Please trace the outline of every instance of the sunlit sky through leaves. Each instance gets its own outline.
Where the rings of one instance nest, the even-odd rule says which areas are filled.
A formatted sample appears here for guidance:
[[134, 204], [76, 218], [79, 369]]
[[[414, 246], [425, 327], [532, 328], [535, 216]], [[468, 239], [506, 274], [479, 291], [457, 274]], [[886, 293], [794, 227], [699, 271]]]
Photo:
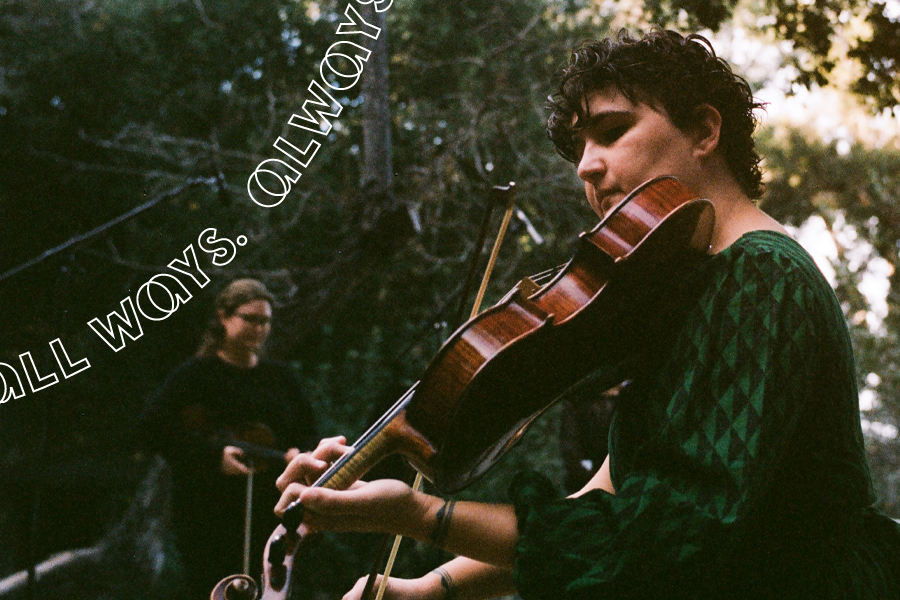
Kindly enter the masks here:
[[[852, 66], [837, 67], [832, 86], [810, 90], [793, 84], [796, 71], [784, 58], [791, 52], [790, 42], [772, 42], [741, 25], [742, 21], [764, 27], [766, 18], [748, 14], [738, 15], [734, 25], [725, 27], [717, 34], [706, 32], [717, 52], [727, 60], [758, 89], [756, 96], [768, 103], [765, 112], [759, 115], [763, 128], [789, 128], [805, 130], [827, 144], [834, 143], [838, 153], [845, 154], [857, 143], [867, 147], [892, 147], [900, 149], [900, 107], [874, 115], [848, 90]], [[862, 241], [850, 224], [838, 214], [831, 232], [823, 219], [815, 217], [792, 232], [814, 257], [821, 270], [834, 286], [835, 272], [832, 262], [838, 258], [836, 242], [846, 249], [852, 271], [860, 273], [860, 290], [871, 305], [864, 319], [872, 332], [878, 332], [887, 313], [888, 278], [893, 266], [878, 256], [870, 245]], [[888, 0], [889, 10], [900, 16], [900, 0]]]
[[[792, 50], [790, 42], [777, 42], [764, 38], [741, 24], [742, 18], [737, 18], [734, 25], [725, 27], [717, 34], [706, 32], [718, 52], [755, 86], [757, 97], [768, 103], [765, 112], [759, 115], [762, 127], [777, 130], [781, 128], [799, 129], [827, 144], [834, 143], [838, 154], [847, 154], [855, 143], [870, 148], [900, 149], [900, 107], [874, 115], [859, 99], [847, 91], [854, 75], [852, 61], [841, 61], [835, 71], [832, 84], [825, 88], [808, 89], [794, 84], [796, 70], [786, 58]], [[876, 335], [884, 333], [883, 321], [887, 314], [888, 278], [894, 269], [889, 262], [878, 256], [873, 247], [859, 236], [853, 226], [837, 213], [831, 229], [822, 217], [815, 216], [790, 232], [813, 256], [826, 278], [834, 285], [836, 281], [834, 263], [838, 258], [838, 243], [845, 250], [848, 268], [859, 276], [859, 288], [869, 305], [864, 315], [847, 315], [852, 319], [862, 322]], [[878, 408], [878, 382], [870, 377], [860, 394], [860, 410], [870, 411]], [[888, 439], [896, 438], [899, 432], [895, 426], [866, 418], [861, 423], [868, 434]], [[761, 27], [766, 25], [764, 16], [745, 14], [742, 21]], [[900, 19], [900, 0], [888, 0], [888, 14]], [[846, 25], [852, 27], [852, 17], [846, 16]]]

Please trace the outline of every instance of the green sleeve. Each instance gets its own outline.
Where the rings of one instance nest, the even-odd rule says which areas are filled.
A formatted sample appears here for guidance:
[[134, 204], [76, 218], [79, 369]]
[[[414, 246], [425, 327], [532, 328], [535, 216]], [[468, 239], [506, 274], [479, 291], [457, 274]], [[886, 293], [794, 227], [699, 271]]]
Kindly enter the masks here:
[[[837, 306], [821, 307], [822, 295], [810, 283], [809, 266], [789, 254], [759, 247], [737, 248], [710, 259], [700, 280], [699, 297], [658, 355], [631, 384], [626, 401], [618, 405], [610, 451], [616, 495], [597, 490], [576, 499], [558, 499], [547, 481], [535, 475], [522, 475], [510, 489], [519, 519], [520, 538], [515, 573], [519, 594], [528, 600], [584, 596], [592, 598], [679, 597], [669, 585], [716, 586], [717, 568], [753, 528], [743, 526], [777, 506], [770, 493], [794, 453], [810, 444], [801, 428], [815, 371], [820, 367], [818, 344], [826, 343], [819, 316]], [[850, 389], [854, 386], [850, 356]]]

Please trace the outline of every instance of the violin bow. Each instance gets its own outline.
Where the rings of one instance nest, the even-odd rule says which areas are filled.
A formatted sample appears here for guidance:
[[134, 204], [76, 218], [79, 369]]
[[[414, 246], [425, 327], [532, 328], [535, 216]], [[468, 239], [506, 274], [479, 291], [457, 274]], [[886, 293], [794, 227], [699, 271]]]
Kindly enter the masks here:
[[[483, 223], [472, 265], [463, 290], [460, 307], [465, 301], [471, 281], [484, 241], [494, 203], [504, 205], [505, 212], [497, 235], [470, 314], [469, 320], [478, 315], [485, 292], [497, 259], [502, 242], [514, 211], [515, 201], [515, 183], [511, 182], [506, 186], [493, 186], [492, 191], [492, 201]], [[398, 551], [403, 536], [396, 535], [391, 550], [375, 600], [382, 600]], [[377, 562], [376, 568], [370, 573], [365, 587], [361, 596], [362, 600], [369, 600], [377, 572]], [[412, 486], [413, 491], [419, 491], [423, 483], [423, 476], [418, 471]], [[461, 309], [456, 320], [461, 321]], [[454, 329], [462, 323], [456, 322]]]

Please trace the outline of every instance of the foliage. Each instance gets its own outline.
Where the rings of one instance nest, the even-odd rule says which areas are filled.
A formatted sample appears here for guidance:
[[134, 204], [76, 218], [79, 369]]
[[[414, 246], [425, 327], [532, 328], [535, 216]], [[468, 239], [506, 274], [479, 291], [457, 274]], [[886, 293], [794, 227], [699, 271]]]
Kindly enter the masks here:
[[863, 68], [863, 73], [854, 84], [853, 90], [865, 97], [871, 98], [875, 106], [880, 109], [894, 109], [900, 101], [900, 92], [898, 88], [898, 65], [900, 61], [900, 15], [895, 14], [889, 16], [887, 3], [873, 3], [865, 19], [871, 30], [871, 36], [865, 39], [860, 39], [848, 54], [852, 58], [857, 59]]
[[[792, 83], [809, 88], [827, 84], [836, 65], [846, 58], [856, 62], [857, 74], [852, 90], [871, 103], [875, 110], [892, 109], [900, 102], [900, 84], [897, 76], [900, 65], [900, 18], [893, 3], [859, 0], [767, 0], [753, 3], [761, 32], [772, 34], [777, 39], [787, 41], [793, 49], [791, 62], [798, 72]], [[685, 24], [688, 29], [707, 28], [716, 31], [732, 17], [738, 0], [646, 0], [643, 4], [648, 22], [666, 24], [670, 23]], [[858, 26], [857, 19], [864, 20], [865, 26]]]
[[[900, 331], [900, 245], [900, 209], [896, 200], [900, 195], [900, 156], [895, 152], [854, 146], [847, 154], [838, 153], [836, 144], [826, 145], [811, 141], [795, 131], [787, 139], [779, 140], [770, 137], [765, 142], [766, 170], [770, 177], [763, 206], [769, 213], [786, 223], [798, 226], [816, 217], [824, 220], [837, 250], [833, 263], [836, 273], [836, 291], [848, 318], [856, 352], [860, 389], [873, 391], [878, 401], [863, 414], [864, 423], [870, 425], [867, 437], [881, 507], [892, 515], [900, 515], [900, 496], [897, 484], [897, 466], [900, 462], [900, 439], [895, 434], [900, 422], [900, 356], [897, 351]], [[887, 275], [886, 312], [881, 319], [875, 318], [870, 301], [862, 294], [860, 286], [870, 267], [880, 261]]]
[[[135, 464], [142, 464], [134, 426], [144, 398], [170, 369], [192, 353], [215, 291], [235, 275], [263, 278], [279, 299], [271, 352], [296, 366], [321, 417], [322, 435], [357, 435], [416, 378], [453, 325], [463, 280], [493, 186], [516, 182], [518, 207], [543, 240], [539, 243], [521, 218], [514, 218], [485, 301], [497, 301], [521, 276], [561, 264], [569, 257], [575, 236], [595, 223], [571, 166], [553, 153], [544, 131], [544, 100], [567, 49], [582, 39], [606, 34], [619, 15], [591, 0], [396, 1], [388, 13], [395, 200], [418, 219], [419, 231], [397, 248], [380, 227], [381, 207], [360, 189], [362, 124], [359, 87], [338, 98], [345, 109], [308, 170], [283, 205], [265, 210], [249, 202], [245, 182], [302, 103], [346, 2], [302, 0], [16, 0], [0, 6], [0, 222], [5, 225], [0, 273], [194, 178], [209, 178], [213, 184], [192, 186], [142, 214], [0, 283], [0, 362], [14, 363], [26, 349], [50, 362], [46, 343], [60, 336], [73, 355], [91, 357], [91, 370], [41, 393], [0, 405], [0, 465], [7, 490], [71, 497], [73, 510], [94, 505], [96, 513], [65, 529], [62, 511], [39, 513], [31, 532], [28, 498], [0, 514], [0, 576], [25, 566], [27, 532], [38, 533], [36, 556], [95, 540], [133, 493]], [[763, 141], [769, 182], [764, 207], [778, 218], [798, 225], [817, 215], [837, 229], [847, 225], [880, 257], [894, 267], [883, 330], [871, 331], [863, 318], [869, 306], [856, 287], [866, 268], [848, 250], [837, 258], [838, 292], [848, 311], [859, 356], [861, 387], [874, 387], [881, 405], [866, 419], [900, 426], [898, 347], [898, 159], [895, 153], [854, 148], [845, 155], [797, 135]], [[795, 44], [800, 83], [810, 85], [827, 80], [843, 12], [870, 21], [873, 35], [855, 42], [851, 55], [865, 67], [855, 89], [880, 107], [896, 105], [896, 27], [881, 4], [868, 7], [857, 0], [767, 1], [775, 25], [760, 25]], [[208, 269], [214, 281], [174, 315], [119, 353], [111, 353], [84, 324], [107, 313], [211, 226], [229, 235], [246, 234], [251, 241], [228, 267]], [[552, 411], [509, 459], [464, 496], [503, 500], [507, 481], [516, 469], [536, 466], [560, 479], [556, 413]], [[721, 26], [736, 8], [733, 0], [647, 2], [640, 4], [646, 21]], [[114, 457], [117, 465], [92, 491], [71, 480], [40, 486], [25, 472], [69, 466], [75, 458]], [[330, 593], [341, 593], [366, 566], [359, 540], [337, 536], [326, 541], [323, 555], [335, 559]], [[897, 443], [873, 434], [868, 438], [885, 508], [897, 516]], [[437, 562], [442, 556], [420, 548], [400, 567], [411, 574]]]

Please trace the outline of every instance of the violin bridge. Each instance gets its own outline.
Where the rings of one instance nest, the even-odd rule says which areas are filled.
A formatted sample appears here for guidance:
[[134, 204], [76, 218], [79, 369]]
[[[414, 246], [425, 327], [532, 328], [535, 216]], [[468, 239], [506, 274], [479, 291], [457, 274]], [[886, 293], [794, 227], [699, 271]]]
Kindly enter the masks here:
[[515, 289], [519, 290], [524, 297], [529, 297], [542, 288], [527, 276], [518, 283]]

